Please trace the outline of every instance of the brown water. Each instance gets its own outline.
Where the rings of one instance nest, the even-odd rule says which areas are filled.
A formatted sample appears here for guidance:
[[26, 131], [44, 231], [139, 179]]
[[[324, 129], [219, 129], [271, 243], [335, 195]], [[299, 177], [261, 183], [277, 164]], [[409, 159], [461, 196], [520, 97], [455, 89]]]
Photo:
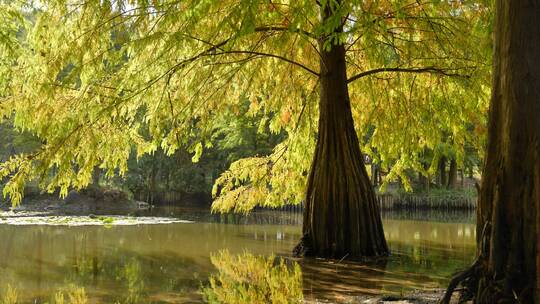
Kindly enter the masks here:
[[[157, 214], [195, 221], [190, 223], [106, 227], [100, 226], [73, 227], [40, 225], [24, 226], [0, 225], [0, 296], [8, 285], [17, 290], [20, 303], [46, 303], [59, 290], [68, 286], [84, 287], [91, 303], [198, 303], [202, 301], [201, 286], [207, 284], [209, 274], [217, 272], [209, 257], [226, 248], [231, 254], [249, 253], [267, 256], [272, 254], [288, 257], [301, 234], [301, 215], [283, 212], [258, 212], [247, 217], [236, 216], [213, 216], [205, 212], [189, 210], [158, 210]], [[363, 294], [402, 293], [415, 289], [427, 289], [443, 286], [452, 273], [470, 264], [474, 255], [475, 226], [470, 215], [437, 215], [437, 221], [434, 215], [415, 216], [399, 214], [385, 214], [384, 223], [385, 233], [393, 254], [388, 260], [367, 264], [310, 259], [296, 260], [301, 264], [304, 298], [309, 299], [325, 299], [335, 302], [343, 301], [349, 297]]]

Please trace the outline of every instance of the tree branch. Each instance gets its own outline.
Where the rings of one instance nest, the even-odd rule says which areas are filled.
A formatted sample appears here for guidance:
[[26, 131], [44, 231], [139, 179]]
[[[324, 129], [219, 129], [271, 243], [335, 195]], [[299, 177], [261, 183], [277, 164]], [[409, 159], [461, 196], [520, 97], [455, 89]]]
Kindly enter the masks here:
[[387, 68], [379, 68], [366, 71], [357, 74], [351, 77], [347, 81], [348, 84], [363, 77], [379, 73], [389, 72], [410, 73], [423, 73], [438, 74], [446, 76], [470, 78], [470, 75], [466, 75], [457, 73], [449, 72], [451, 71], [460, 70], [457, 68], [450, 69], [442, 68], [430, 67], [412, 68], [391, 67]]
[[313, 39], [317, 39], [317, 36], [312, 33], [305, 30], [299, 29], [292, 29], [288, 27], [276, 26], [259, 26], [261, 27], [256, 27], [254, 31], [257, 32], [263, 32], [268, 31], [266, 32], [275, 31], [297, 33], [302, 34], [309, 37]]
[[205, 54], [205, 56], [213, 56], [231, 54], [246, 54], [265, 57], [269, 57], [279, 59], [286, 62], [299, 67], [303, 69], [316, 76], [319, 76], [319, 73], [300, 63], [287, 58], [282, 56], [269, 53], [265, 53], [254, 51], [235, 50], [231, 50], [229, 51], [224, 51], [217, 53], [213, 53]]

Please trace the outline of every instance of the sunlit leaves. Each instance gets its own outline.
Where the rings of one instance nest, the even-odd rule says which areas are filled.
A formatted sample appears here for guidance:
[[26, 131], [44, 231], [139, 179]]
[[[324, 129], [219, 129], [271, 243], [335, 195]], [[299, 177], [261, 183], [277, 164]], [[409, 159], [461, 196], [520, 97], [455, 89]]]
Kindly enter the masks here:
[[[484, 135], [477, 131], [484, 129], [489, 95], [491, 51], [490, 29], [491, 18], [490, 7], [476, 2], [427, 2], [374, 0], [361, 3], [351, 15], [355, 21], [351, 27], [355, 30], [363, 29], [350, 41], [358, 41], [348, 50], [349, 74], [354, 75], [360, 71], [383, 67], [436, 67], [452, 74], [454, 76], [432, 73], [379, 73], [356, 81], [349, 86], [353, 105], [353, 113], [359, 132], [366, 134], [371, 131], [364, 144], [364, 151], [383, 166], [384, 171], [389, 171], [386, 181], [401, 179], [407, 188], [408, 184], [406, 170], [412, 168], [419, 172], [424, 172], [423, 155], [425, 150], [435, 150], [435, 157], [456, 155], [459, 163], [463, 160], [464, 147], [474, 145], [481, 151]], [[449, 146], [450, 150], [438, 151], [441, 144]]]
[[[301, 48], [314, 48], [302, 38], [295, 41], [300, 34], [288, 35], [287, 25], [295, 24], [291, 31], [306, 21], [285, 21], [283, 14], [300, 11], [302, 6], [285, 8], [277, 4], [268, 14], [259, 14], [261, 7], [250, 1], [239, 3], [216, 1], [195, 1], [191, 3], [159, 2], [108, 3], [99, 1], [89, 1], [82, 4], [68, 1], [49, 1], [34, 14], [36, 20], [28, 34], [20, 38], [28, 47], [8, 57], [18, 61], [17, 66], [7, 67], [16, 75], [7, 77], [17, 89], [10, 92], [8, 100], [3, 104], [5, 116], [14, 113], [15, 126], [31, 131], [46, 143], [35, 157], [24, 160], [33, 172], [13, 176], [26, 176], [5, 191], [21, 189], [20, 181], [36, 178], [50, 191], [60, 186], [64, 195], [70, 187], [78, 188], [87, 186], [93, 166], [101, 166], [111, 174], [124, 172], [132, 145], [136, 145], [138, 157], [162, 147], [168, 154], [189, 143], [191, 137], [210, 138], [214, 123], [221, 114], [247, 94], [258, 100], [259, 106], [251, 109], [253, 115], [260, 111], [278, 111], [282, 105], [291, 110], [298, 96], [296, 85], [314, 80], [287, 65], [276, 65], [277, 59], [266, 60], [265, 55], [254, 55], [244, 50], [283, 56], [295, 55], [286, 53], [291, 42]], [[291, 121], [274, 119], [270, 123], [274, 132], [278, 132]], [[191, 147], [196, 162], [202, 152], [202, 143]], [[279, 77], [265, 77], [276, 72], [276, 67], [283, 71]], [[259, 33], [255, 30], [258, 25], [269, 29]], [[311, 51], [298, 52], [305, 57]], [[225, 13], [231, 7], [239, 8]], [[275, 52], [275, 46], [284, 50]]]
[[[419, 168], [418, 155], [425, 149], [435, 149], [441, 143], [452, 145], [458, 154], [467, 143], [480, 141], [472, 130], [483, 130], [489, 79], [490, 47], [486, 29], [490, 22], [489, 8], [477, 3], [447, 1], [423, 2], [404, 0], [338, 1], [329, 0], [320, 2], [332, 15], [321, 23], [318, 3], [310, 0], [261, 2], [244, 0], [134, 1], [98, 1], [47, 0], [35, 7], [27, 18], [20, 18], [21, 9], [10, 6], [0, 14], [10, 22], [0, 24], [0, 50], [3, 54], [0, 64], [0, 115], [13, 118], [16, 127], [36, 135], [44, 143], [36, 154], [3, 165], [9, 169], [1, 176], [12, 179], [6, 191], [15, 201], [26, 180], [37, 179], [49, 192], [59, 187], [63, 195], [71, 188], [80, 188], [88, 185], [93, 167], [104, 168], [109, 176], [125, 172], [131, 151], [135, 150], [138, 157], [162, 149], [169, 156], [182, 147], [193, 153], [193, 161], [198, 161], [205, 147], [212, 146], [228, 115], [249, 115], [260, 119], [259, 130], [287, 136], [271, 155], [260, 155], [238, 161], [217, 180], [215, 209], [245, 211], [258, 204], [273, 206], [301, 202], [316, 135], [320, 36], [328, 36], [330, 43], [345, 43], [347, 51], [347, 72], [349, 76], [380, 67], [437, 67], [451, 74], [461, 74], [469, 78], [429, 74], [380, 73], [354, 81], [349, 87], [357, 131], [363, 136], [369, 128], [375, 131], [364, 144], [364, 149], [388, 169], [393, 168], [390, 177], [403, 177], [406, 168]], [[247, 111], [240, 109], [247, 99], [250, 105]], [[335, 33], [342, 25], [345, 33]]]
[[19, 5], [10, 1], [0, 1], [0, 120], [5, 115], [4, 108], [1, 104], [4, 99], [9, 93], [11, 86], [10, 82], [13, 77], [13, 66], [16, 65], [16, 58], [22, 47], [21, 43], [17, 36], [20, 35], [26, 25], [22, 11], [22, 6]]

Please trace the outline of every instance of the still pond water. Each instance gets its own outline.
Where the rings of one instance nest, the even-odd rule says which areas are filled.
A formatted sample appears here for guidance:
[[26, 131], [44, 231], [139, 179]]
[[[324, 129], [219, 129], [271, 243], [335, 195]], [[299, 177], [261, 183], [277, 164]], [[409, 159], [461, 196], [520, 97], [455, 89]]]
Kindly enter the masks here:
[[277, 255], [299, 263], [302, 271], [302, 286], [305, 299], [335, 302], [349, 301], [350, 297], [368, 294], [400, 294], [415, 289], [430, 289], [443, 286], [454, 272], [470, 264], [474, 256], [475, 229], [473, 215], [465, 213], [411, 213], [395, 212], [383, 214], [385, 234], [393, 254], [388, 260], [369, 265], [365, 264], [311, 259], [297, 260], [290, 258], [290, 252], [301, 236], [301, 214], [275, 211], [258, 211], [248, 216], [230, 215], [211, 215], [207, 210], [177, 209], [154, 209], [151, 215], [168, 217], [191, 221], [182, 223], [121, 226], [81, 226], [77, 227], [38, 225], [19, 226], [0, 224], [0, 295], [8, 288], [18, 291], [19, 303], [46, 303], [59, 290], [68, 286], [84, 287], [90, 303], [198, 303], [202, 301], [201, 286], [206, 285], [211, 274], [217, 271], [210, 258], [227, 249], [232, 256], [247, 253], [266, 256]]

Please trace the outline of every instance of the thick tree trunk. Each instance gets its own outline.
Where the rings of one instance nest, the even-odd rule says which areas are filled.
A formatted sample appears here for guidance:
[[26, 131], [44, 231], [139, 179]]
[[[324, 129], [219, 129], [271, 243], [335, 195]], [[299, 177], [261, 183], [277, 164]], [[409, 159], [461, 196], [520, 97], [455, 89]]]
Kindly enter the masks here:
[[[325, 41], [321, 41], [321, 63], [319, 116], [319, 126], [316, 150], [309, 175], [304, 214], [303, 229], [304, 237], [294, 253], [312, 256], [334, 258], [358, 259], [368, 256], [388, 255], [388, 250], [383, 231], [378, 202], [365, 167], [353, 121], [347, 85], [345, 55], [344, 45], [333, 45], [329, 51], [322, 47]], [[331, 13], [328, 8], [321, 14], [327, 19]]]
[[481, 186], [479, 227], [487, 224], [490, 228], [485, 254], [487, 271], [479, 282], [477, 297], [478, 303], [493, 303], [502, 298], [512, 299], [516, 296], [524, 303], [533, 303], [534, 291], [538, 292], [536, 263], [537, 247], [537, 215], [540, 198], [540, 87], [540, 3], [531, 1], [519, 0], [512, 1], [498, 0], [497, 4], [496, 37], [494, 59], [494, 79], [490, 118], [488, 147], [483, 181]]
[[450, 162], [450, 164], [448, 174], [448, 182], [447, 187], [451, 189], [452, 189], [456, 188], [457, 184], [457, 163], [455, 159], [456, 158], [452, 158]]
[[471, 268], [469, 286], [477, 303], [540, 303], [540, 292], [538, 276], [540, 272], [540, 261], [538, 255], [540, 191], [540, 9], [540, 3], [536, 1], [516, 0], [512, 1], [498, 0], [495, 33], [493, 91], [490, 111], [489, 138], [478, 209], [478, 231], [479, 255], [478, 262]]

